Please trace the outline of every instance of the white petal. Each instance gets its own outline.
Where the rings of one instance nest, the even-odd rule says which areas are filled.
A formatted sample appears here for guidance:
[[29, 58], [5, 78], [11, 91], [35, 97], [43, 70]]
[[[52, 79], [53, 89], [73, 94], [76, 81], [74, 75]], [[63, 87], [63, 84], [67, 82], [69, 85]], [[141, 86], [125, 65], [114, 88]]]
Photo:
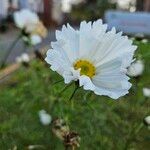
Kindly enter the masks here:
[[95, 94], [99, 95], [103, 95], [111, 97], [113, 99], [118, 99], [120, 97], [125, 95], [129, 93], [128, 90], [116, 89], [108, 89], [104, 88], [96, 87], [94, 91]]
[[127, 83], [127, 77], [122, 75], [115, 75], [111, 76], [107, 75], [108, 76], [101, 76], [100, 74], [98, 78], [98, 76], [96, 77], [92, 80], [94, 84], [101, 87], [110, 88], [116, 88], [120, 89], [118, 88], [124, 89], [128, 89], [128, 83], [127, 85], [128, 81]]
[[100, 65], [96, 68], [97, 72], [96, 71], [97, 74], [102, 73], [100, 74], [105, 75], [106, 73], [110, 73], [110, 74], [114, 72], [114, 73], [122, 71], [121, 70], [122, 66], [122, 62], [121, 58], [117, 58], [113, 60], [111, 60]]
[[69, 71], [64, 71], [63, 75], [62, 75], [64, 79], [66, 84], [67, 84], [74, 80], [75, 81], [77, 81], [79, 79], [80, 75], [80, 70], [73, 70], [75, 69], [71, 67]]
[[[129, 60], [129, 56], [128, 58], [122, 56], [127, 55], [131, 56], [132, 59], [135, 49], [138, 47], [130, 45], [133, 43], [127, 38], [122, 36], [119, 35], [121, 34], [115, 34], [113, 30], [107, 33], [106, 34], [103, 38], [102, 40], [102, 44], [99, 47], [99, 48], [95, 54], [94, 58], [95, 56], [96, 66], [97, 66], [108, 61], [112, 60], [117, 57], [120, 57], [124, 59], [124, 62]], [[131, 63], [131, 59], [129, 62]]]
[[92, 92], [95, 88], [95, 87], [90, 78], [84, 75], [83, 75], [79, 77], [79, 84], [81, 87], [82, 85], [84, 89], [87, 90], [92, 90]]
[[73, 61], [76, 60], [78, 56], [79, 50], [79, 35], [77, 30], [76, 32], [73, 28], [72, 29], [68, 23], [67, 27], [65, 26], [63, 26], [62, 31], [56, 31], [56, 38], [58, 41], [56, 44], [62, 49], [64, 53], [66, 53], [71, 62], [75, 62]]
[[70, 59], [69, 58], [69, 57], [65, 51], [61, 46], [60, 42], [51, 42], [51, 47], [52, 45], [53, 50], [58, 51], [61, 55], [62, 58], [67, 62], [68, 62], [68, 65], [72, 64], [71, 63]]
[[58, 51], [57, 51], [50, 49], [49, 51], [48, 49], [47, 56], [45, 59], [45, 61], [51, 65], [51, 69], [54, 71], [56, 71], [61, 75], [63, 75], [64, 71], [66, 71], [70, 70], [70, 67], [72, 67], [67, 64], [69, 64], [65, 58], [64, 60], [60, 52]]
[[102, 24], [102, 21], [101, 20], [97, 20], [99, 21], [95, 21], [92, 25], [91, 22], [86, 23], [85, 21], [81, 22], [79, 32], [80, 37], [79, 42], [79, 56], [82, 57], [87, 57], [92, 56], [95, 51], [96, 49], [97, 51], [97, 49], [101, 43], [100, 39], [104, 36], [107, 26]]
[[129, 79], [126, 75], [122, 69], [122, 63], [120, 58], [116, 59], [115, 59], [101, 65], [97, 68], [97, 74], [93, 77], [92, 81], [93, 83], [96, 87], [94, 91], [96, 94], [101, 95], [109, 95], [110, 97], [115, 99], [120, 97], [120, 96], [124, 95], [129, 92], [127, 91], [130, 89], [131, 85], [128, 81]]

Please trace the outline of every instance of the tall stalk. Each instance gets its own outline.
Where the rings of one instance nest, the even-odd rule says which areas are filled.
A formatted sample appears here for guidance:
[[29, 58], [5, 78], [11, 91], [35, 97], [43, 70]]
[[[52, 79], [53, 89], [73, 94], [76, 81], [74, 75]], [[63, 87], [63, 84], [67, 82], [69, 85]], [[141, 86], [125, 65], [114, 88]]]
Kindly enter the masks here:
[[3, 68], [4, 67], [7, 60], [11, 52], [16, 45], [22, 35], [20, 33], [16, 39], [15, 39], [6, 52], [6, 53], [2, 61], [1, 68]]
[[79, 83], [77, 82], [75, 82], [75, 88], [69, 99], [69, 101], [72, 100], [72, 99], [74, 96], [76, 92], [79, 88]]

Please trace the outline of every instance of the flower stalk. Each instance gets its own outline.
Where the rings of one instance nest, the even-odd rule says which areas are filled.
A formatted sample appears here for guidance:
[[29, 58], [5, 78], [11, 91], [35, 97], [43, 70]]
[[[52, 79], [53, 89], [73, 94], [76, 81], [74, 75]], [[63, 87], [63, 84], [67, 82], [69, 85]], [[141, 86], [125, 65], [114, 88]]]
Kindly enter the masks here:
[[75, 82], [75, 88], [69, 99], [70, 102], [74, 96], [79, 88], [79, 83], [77, 82]]
[[11, 52], [16, 45], [20, 38], [21, 38], [22, 34], [19, 34], [17, 37], [10, 46], [6, 52], [6, 53], [3, 60], [2, 61], [1, 68], [3, 68], [4, 67], [7, 60]]
[[72, 84], [71, 82], [70, 84], [69, 84], [62, 89], [58, 95], [59, 95], [59, 96], [69, 88]]
[[45, 60], [43, 56], [39, 50], [37, 49], [34, 50], [34, 51], [36, 58], [37, 58], [43, 62], [45, 62]]

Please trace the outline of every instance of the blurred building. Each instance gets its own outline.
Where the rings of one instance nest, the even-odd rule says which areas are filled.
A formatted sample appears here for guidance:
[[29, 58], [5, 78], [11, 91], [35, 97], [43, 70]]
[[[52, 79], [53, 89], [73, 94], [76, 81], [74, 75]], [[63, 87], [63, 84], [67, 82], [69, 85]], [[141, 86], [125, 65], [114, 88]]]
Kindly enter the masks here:
[[45, 1], [41, 0], [0, 0], [0, 14], [2, 17], [6, 17], [8, 15], [9, 11], [9, 10], [14, 11], [20, 9], [26, 8], [36, 12], [38, 13], [39, 12], [43, 12], [44, 10], [44, 4], [43, 2]]
[[[93, 8], [93, 6], [92, 4], [90, 9], [97, 12], [98, 16], [102, 9], [106, 9], [107, 6], [104, 6], [106, 1], [104, 0], [0, 0], [0, 18], [4, 18], [7, 17], [8, 14], [12, 13], [16, 10], [20, 9], [27, 8], [33, 11], [38, 13], [43, 20], [46, 25], [48, 25], [61, 24], [63, 21], [66, 15], [67, 14], [68, 14], [72, 11], [72, 7], [79, 4], [80, 7], [80, 2], [87, 10], [88, 3], [93, 3], [95, 4], [94, 7], [98, 6], [97, 5], [97, 4], [101, 6], [100, 9], [96, 10], [96, 8]], [[150, 0], [109, 0], [110, 2], [118, 4], [117, 5], [117, 9], [131, 11], [129, 12], [140, 11], [150, 11]], [[93, 15], [95, 14], [91, 14], [89, 15]]]
[[42, 0], [17, 0], [19, 4], [19, 9], [26, 8], [31, 10], [37, 12], [37, 13], [45, 11], [44, 10], [44, 1]]
[[84, 1], [85, 0], [53, 0], [52, 3], [53, 1], [52, 8], [52, 19], [54, 19], [54, 21], [55, 21], [59, 24], [63, 22], [65, 15], [63, 14], [68, 14], [72, 11], [72, 7], [73, 5], [77, 5]]
[[20, 9], [29, 9], [39, 14], [40, 16], [43, 20], [46, 25], [50, 25], [52, 22], [51, 18], [52, 14], [51, 12], [52, 10], [52, 5], [53, 1], [51, 0], [0, 0], [0, 20], [3, 19], [5, 19], [7, 16], [12, 15], [13, 12]]
[[[0, 17], [6, 18], [9, 13], [19, 9], [29, 9], [35, 12], [36, 12], [45, 18], [47, 17], [46, 21], [45, 19], [46, 24], [48, 24], [48, 21], [53, 19], [55, 21], [59, 23], [62, 22], [62, 15], [64, 12], [67, 13], [70, 11], [73, 4], [77, 4], [81, 1], [84, 1], [82, 0], [0, 0]], [[50, 18], [52, 19], [49, 19]]]
[[6, 17], [8, 13], [8, 7], [9, 5], [8, 0], [0, 0], [0, 20]]
[[148, 12], [150, 12], [150, 0], [145, 0], [144, 6], [144, 10]]
[[137, 0], [137, 10], [141, 11], [145, 11], [150, 12], [150, 0]]
[[53, 0], [52, 11], [52, 19], [58, 23], [59, 25], [62, 21], [63, 19], [62, 8], [61, 10], [62, 4], [60, 0]]

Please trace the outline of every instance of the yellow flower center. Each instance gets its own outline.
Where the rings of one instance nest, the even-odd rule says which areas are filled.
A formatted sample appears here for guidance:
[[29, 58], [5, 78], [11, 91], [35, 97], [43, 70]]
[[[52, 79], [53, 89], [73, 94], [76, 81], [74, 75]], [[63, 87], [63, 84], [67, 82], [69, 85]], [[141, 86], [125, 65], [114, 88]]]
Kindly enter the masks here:
[[95, 70], [96, 72], [95, 66], [90, 62], [86, 60], [78, 60], [78, 61], [74, 63], [74, 69], [76, 70], [81, 69], [80, 72], [81, 75], [85, 75], [91, 78], [95, 75]]

